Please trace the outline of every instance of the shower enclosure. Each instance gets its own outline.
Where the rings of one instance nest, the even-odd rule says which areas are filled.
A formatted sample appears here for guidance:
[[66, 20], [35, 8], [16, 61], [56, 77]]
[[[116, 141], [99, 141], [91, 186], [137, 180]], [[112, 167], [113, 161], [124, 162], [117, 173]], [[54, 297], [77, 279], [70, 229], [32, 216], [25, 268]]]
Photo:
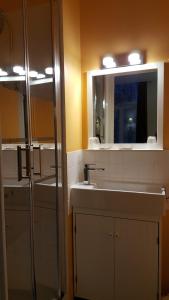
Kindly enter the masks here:
[[0, 282], [0, 299], [5, 300], [55, 300], [63, 298], [65, 291], [64, 207], [64, 189], [65, 179], [64, 169], [65, 159], [63, 123], [63, 99], [61, 42], [61, 0], [2, 0], [0, 4], [0, 133], [2, 145], [1, 154], [1, 200], [0, 205], [1, 211], [0, 218], [0, 255], [1, 259], [0, 270], [1, 275]]

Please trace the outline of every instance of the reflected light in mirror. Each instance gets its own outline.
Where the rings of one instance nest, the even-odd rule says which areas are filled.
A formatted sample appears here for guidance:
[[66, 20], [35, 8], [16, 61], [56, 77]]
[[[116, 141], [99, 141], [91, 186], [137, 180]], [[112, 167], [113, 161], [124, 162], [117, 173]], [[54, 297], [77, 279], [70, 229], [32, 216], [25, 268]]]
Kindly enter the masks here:
[[35, 77], [38, 79], [42, 79], [46, 77], [45, 74], [37, 73], [39, 74]]
[[142, 60], [143, 61], [141, 53], [139, 51], [135, 51], [131, 53], [128, 55], [128, 61], [130, 65], [137, 65], [142, 64]]
[[53, 68], [52, 67], [48, 67], [45, 69], [45, 73], [48, 75], [53, 75]]
[[8, 76], [8, 73], [0, 68], [0, 76]]
[[37, 78], [38, 74], [38, 72], [33, 70], [31, 71], [29, 71], [29, 77], [33, 78]]
[[26, 72], [25, 71], [23, 67], [18, 65], [17, 65], [13, 67], [13, 72], [20, 75], [20, 76], [25, 75]]
[[106, 68], [112, 68], [116, 67], [116, 63], [113, 57], [111, 56], [107, 56], [103, 57], [102, 61], [102, 65]]

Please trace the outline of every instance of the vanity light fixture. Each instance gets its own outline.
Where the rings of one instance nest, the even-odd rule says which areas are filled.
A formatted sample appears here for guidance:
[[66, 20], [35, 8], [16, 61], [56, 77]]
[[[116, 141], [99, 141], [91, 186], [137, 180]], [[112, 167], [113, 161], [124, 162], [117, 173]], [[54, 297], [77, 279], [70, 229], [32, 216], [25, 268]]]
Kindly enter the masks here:
[[108, 68], [115, 68], [116, 67], [116, 63], [113, 57], [114, 56], [106, 56], [102, 58], [102, 63], [103, 67]]
[[52, 67], [48, 67], [45, 69], [45, 73], [48, 75], [53, 75], [53, 68]]
[[128, 61], [130, 65], [138, 65], [143, 63], [143, 56], [141, 52], [141, 51], [138, 50], [136, 51], [131, 52], [128, 56]]
[[38, 72], [33, 70], [31, 71], [29, 71], [29, 77], [33, 78], [37, 78], [38, 74]]
[[26, 73], [23, 67], [18, 65], [17, 65], [13, 67], [13, 72], [20, 75], [21, 76], [25, 75]]
[[0, 68], [0, 76], [8, 76], [8, 73]]

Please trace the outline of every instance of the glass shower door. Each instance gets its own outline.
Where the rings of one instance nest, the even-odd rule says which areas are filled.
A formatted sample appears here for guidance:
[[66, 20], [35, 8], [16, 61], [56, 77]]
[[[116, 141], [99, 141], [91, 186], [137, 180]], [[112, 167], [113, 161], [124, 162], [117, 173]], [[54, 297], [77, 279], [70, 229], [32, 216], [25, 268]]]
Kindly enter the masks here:
[[34, 240], [34, 255], [36, 290], [36, 300], [46, 300], [59, 299], [61, 293], [60, 282], [60, 259], [59, 255], [60, 251], [59, 212], [59, 201], [61, 201], [61, 165], [59, 160], [61, 149], [61, 136], [58, 135], [60, 124], [56, 117], [56, 102], [59, 100], [56, 97], [56, 90], [54, 72], [54, 65], [53, 42], [52, 33], [53, 29], [52, 25], [53, 13], [53, 1], [49, 0], [39, 1], [29, 0], [27, 3], [27, 22], [29, 65], [29, 80], [30, 94], [31, 116], [32, 156], [32, 172], [31, 176], [32, 180], [33, 210], [33, 214], [34, 218], [33, 222]]
[[65, 288], [64, 241], [64, 212], [63, 189], [63, 157], [62, 144], [63, 140], [61, 110], [60, 70], [59, 45], [59, 27], [55, 28], [60, 1], [50, 0], [2, 0], [0, 4], [0, 134], [2, 138], [2, 184], [4, 200], [4, 207], [1, 214], [5, 221], [5, 234], [6, 242], [2, 241], [2, 245], [6, 246], [5, 272], [7, 276], [7, 298], [2, 300], [53, 300], [62, 298], [62, 292]]
[[4, 207], [6, 234], [6, 251], [7, 263], [6, 268], [7, 272], [8, 300], [32, 300], [34, 288], [33, 283], [32, 244], [31, 221], [31, 200], [30, 161], [30, 149], [29, 134], [28, 113], [27, 88], [25, 70], [25, 50], [24, 27], [23, 4], [22, 0], [6, 0], [2, 0], [0, 4], [0, 117], [0, 122], [2, 142], [2, 179], [4, 198]]

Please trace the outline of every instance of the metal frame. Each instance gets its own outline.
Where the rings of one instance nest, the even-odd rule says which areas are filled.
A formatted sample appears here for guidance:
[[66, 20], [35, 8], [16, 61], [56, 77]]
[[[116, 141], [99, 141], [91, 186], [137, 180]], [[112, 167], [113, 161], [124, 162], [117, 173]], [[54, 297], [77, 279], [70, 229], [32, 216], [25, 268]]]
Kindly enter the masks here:
[[2, 151], [1, 144], [0, 145], [0, 271], [1, 275], [0, 282], [0, 299], [7, 300], [8, 300], [8, 286], [7, 269], [7, 265], [6, 246], [6, 236], [5, 221], [5, 217], [4, 198], [4, 193], [2, 187], [2, 180], [1, 155]]
[[[59, 242], [57, 251], [58, 257], [58, 285], [59, 283], [58, 299], [63, 299], [64, 295], [66, 292], [66, 251], [65, 246], [66, 242], [65, 237], [65, 220], [66, 210], [67, 188], [67, 170], [66, 147], [66, 141], [65, 118], [65, 108], [64, 75], [64, 68], [63, 45], [63, 26], [62, 22], [63, 18], [62, 13], [62, 0], [51, 0], [52, 23], [51, 24], [52, 32], [53, 48], [53, 52], [54, 76], [54, 82], [55, 86], [54, 88], [55, 100], [56, 100], [54, 104], [55, 108], [54, 116], [55, 124], [55, 139], [58, 143], [58, 128], [60, 124], [61, 138], [61, 146], [62, 144], [61, 155], [62, 176], [61, 180], [62, 192], [59, 196], [58, 189], [57, 190], [57, 204], [58, 206], [56, 219], [57, 221], [57, 233], [59, 238]], [[57, 165], [56, 169], [57, 179], [58, 181], [58, 153], [59, 151], [57, 142], [55, 150], [55, 158]], [[61, 114], [61, 122], [59, 125], [58, 121]], [[56, 182], [56, 186], [58, 186], [58, 182]], [[60, 198], [62, 194], [62, 200]]]

